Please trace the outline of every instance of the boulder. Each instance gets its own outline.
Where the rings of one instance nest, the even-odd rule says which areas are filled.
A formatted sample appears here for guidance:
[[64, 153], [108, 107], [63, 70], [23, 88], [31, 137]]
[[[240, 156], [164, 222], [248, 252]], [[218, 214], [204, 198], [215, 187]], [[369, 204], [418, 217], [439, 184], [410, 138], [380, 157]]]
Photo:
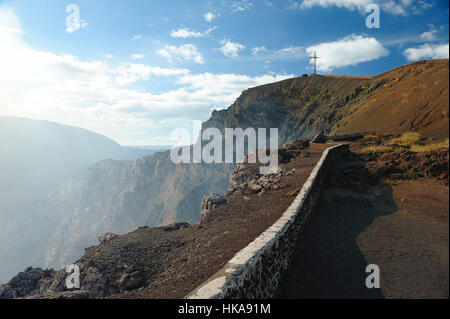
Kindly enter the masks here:
[[116, 284], [120, 292], [134, 290], [139, 288], [143, 286], [144, 281], [143, 277], [139, 271], [134, 271], [136, 272], [128, 273], [124, 273], [116, 282]]
[[81, 282], [81, 289], [84, 290], [89, 291], [89, 297], [92, 298], [104, 297], [111, 294], [118, 292], [108, 281], [96, 267], [92, 266], [83, 271], [82, 269]]
[[209, 210], [218, 206], [226, 203], [227, 201], [225, 197], [212, 193], [210, 195], [203, 197], [201, 205], [201, 210], [203, 211], [205, 210]]
[[184, 222], [180, 222], [178, 223], [174, 223], [169, 225], [164, 228], [164, 231], [168, 232], [172, 231], [176, 231], [182, 228], [187, 228], [191, 225], [189, 224]]
[[101, 235], [98, 237], [99, 243], [104, 243], [112, 240], [118, 236], [117, 234], [112, 233], [108, 232], [110, 233], [105, 233]]
[[248, 183], [256, 177], [260, 176], [259, 166], [255, 165], [249, 165], [239, 164], [235, 170], [231, 173], [230, 178], [230, 182], [231, 186], [243, 185]]
[[40, 268], [27, 267], [23, 272], [21, 272], [15, 276], [6, 284], [0, 286], [0, 299], [8, 299], [19, 298], [38, 295], [43, 291], [47, 291], [51, 285], [53, 278], [56, 273], [53, 269], [48, 269], [44, 270]]
[[252, 181], [248, 183], [247, 188], [254, 193], [258, 193], [263, 190], [263, 187], [261, 185], [260, 186], [256, 180], [252, 180]]
[[209, 210], [202, 210], [200, 216], [200, 224], [202, 224], [206, 219], [210, 212]]

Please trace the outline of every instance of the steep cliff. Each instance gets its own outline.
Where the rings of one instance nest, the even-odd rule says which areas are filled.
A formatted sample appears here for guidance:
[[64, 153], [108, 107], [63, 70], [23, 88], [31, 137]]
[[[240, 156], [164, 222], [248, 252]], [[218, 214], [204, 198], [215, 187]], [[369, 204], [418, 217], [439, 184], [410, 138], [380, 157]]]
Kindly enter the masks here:
[[318, 75], [310, 75], [310, 76], [291, 79], [246, 90], [229, 109], [213, 112], [211, 118], [203, 124], [203, 128], [214, 127], [221, 129], [228, 127], [240, 127], [244, 129], [249, 127], [260, 128], [279, 128], [279, 139], [281, 144], [295, 139], [311, 137], [321, 131], [328, 133], [335, 123], [347, 115], [346, 112], [350, 107], [359, 103], [362, 87], [370, 81], [367, 77], [342, 78], [336, 77], [326, 77]]
[[53, 227], [54, 231], [47, 243], [44, 250], [46, 266], [60, 266], [80, 256], [85, 248], [95, 243], [99, 234], [107, 232], [126, 233], [142, 225], [155, 226], [181, 221], [195, 223], [200, 217], [199, 204], [203, 196], [209, 192], [223, 193], [228, 186], [229, 174], [233, 168], [232, 164], [224, 165], [186, 164], [174, 165], [170, 159], [169, 152], [163, 152], [131, 162], [123, 162], [110, 160], [101, 162], [93, 166], [85, 179], [69, 183], [54, 193], [38, 207], [38, 213], [43, 213], [49, 206], [61, 214], [61, 218]]

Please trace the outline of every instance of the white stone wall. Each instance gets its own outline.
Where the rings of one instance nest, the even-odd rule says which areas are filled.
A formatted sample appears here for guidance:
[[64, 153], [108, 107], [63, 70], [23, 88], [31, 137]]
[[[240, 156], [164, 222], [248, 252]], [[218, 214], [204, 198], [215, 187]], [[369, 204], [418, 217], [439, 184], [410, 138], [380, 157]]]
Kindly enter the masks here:
[[302, 227], [311, 214], [321, 190], [323, 178], [327, 173], [328, 164], [332, 162], [338, 157], [340, 152], [348, 150], [348, 145], [343, 144], [326, 149], [296, 198], [284, 213], [281, 218], [245, 248], [240, 251], [218, 272], [185, 298], [192, 299], [210, 299], [233, 298], [248, 299], [269, 298], [274, 297], [282, 271], [287, 267], [294, 251], [295, 244]]

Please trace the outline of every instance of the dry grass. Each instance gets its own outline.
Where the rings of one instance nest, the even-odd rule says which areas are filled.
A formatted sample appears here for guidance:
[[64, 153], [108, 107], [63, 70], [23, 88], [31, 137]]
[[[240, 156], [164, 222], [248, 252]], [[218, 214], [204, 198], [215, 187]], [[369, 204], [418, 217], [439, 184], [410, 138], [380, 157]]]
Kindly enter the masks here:
[[439, 143], [432, 144], [426, 145], [412, 145], [411, 147], [411, 151], [416, 152], [427, 152], [443, 148], [448, 148], [449, 146], [449, 139], [446, 140]]
[[410, 146], [410, 151], [418, 153], [424, 152], [428, 152], [439, 149], [449, 147], [449, 139], [437, 143], [425, 145], [420, 145], [419, 143], [423, 138], [420, 134], [416, 133], [406, 133], [401, 136], [403, 137], [396, 138], [390, 141], [388, 145], [371, 146], [364, 148], [359, 151], [362, 153], [379, 153], [397, 151], [401, 151], [402, 149], [394, 145], [401, 145]]
[[363, 153], [378, 153], [394, 151], [394, 148], [390, 146], [386, 146], [380, 145], [382, 146], [372, 146], [364, 148], [359, 152]]
[[373, 140], [378, 139], [378, 136], [374, 135], [367, 135], [365, 136], [364, 136], [363, 140]]
[[417, 143], [423, 139], [423, 138], [419, 133], [409, 132], [408, 133], [404, 133], [401, 137], [392, 139], [389, 143], [390, 144], [405, 145], [403, 146], [413, 145]]

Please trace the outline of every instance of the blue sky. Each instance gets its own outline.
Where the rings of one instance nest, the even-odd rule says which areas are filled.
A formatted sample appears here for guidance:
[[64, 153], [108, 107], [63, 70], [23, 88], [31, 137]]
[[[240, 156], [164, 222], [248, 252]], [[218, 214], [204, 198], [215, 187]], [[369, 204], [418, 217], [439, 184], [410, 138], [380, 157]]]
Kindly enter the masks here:
[[[170, 131], [178, 127], [190, 127], [192, 120], [207, 120], [212, 110], [229, 106], [247, 88], [313, 72], [309, 57], [315, 50], [322, 58], [317, 66], [321, 74], [352, 74], [375, 75], [397, 66], [416, 60], [434, 58], [448, 58], [449, 11], [447, 1], [433, 0], [310, 0], [182, 1], [147, 1], [88, 0], [72, 1], [50, 0], [0, 0], [0, 83], [1, 115], [7, 115], [49, 120], [86, 128], [108, 136], [124, 145], [171, 145]], [[373, 2], [380, 7], [380, 28], [367, 28], [365, 8]], [[74, 3], [79, 10], [80, 20], [70, 28], [65, 19], [74, 12], [66, 12], [66, 7]]]

